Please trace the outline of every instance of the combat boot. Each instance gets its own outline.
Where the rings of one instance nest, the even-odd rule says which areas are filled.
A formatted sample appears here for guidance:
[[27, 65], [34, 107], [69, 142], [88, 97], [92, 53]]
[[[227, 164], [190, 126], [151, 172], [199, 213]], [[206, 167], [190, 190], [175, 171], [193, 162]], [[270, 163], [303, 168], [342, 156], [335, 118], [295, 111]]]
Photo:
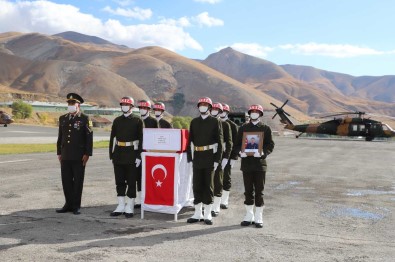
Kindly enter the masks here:
[[208, 225], [212, 225], [213, 224], [212, 219], [212, 213], [211, 215], [212, 208], [212, 204], [208, 204], [210, 205], [204, 205], [204, 223]]
[[220, 208], [223, 209], [228, 209], [228, 207], [229, 193], [231, 192], [223, 190], [221, 200]]
[[264, 206], [260, 207], [256, 207], [255, 216], [255, 226], [258, 228], [262, 228], [263, 226], [263, 212]]
[[254, 224], [254, 210], [253, 212], [254, 205], [245, 205], [246, 210], [246, 214], [242, 222], [241, 221], [241, 226], [248, 226]]
[[132, 218], [134, 214], [133, 215], [134, 211], [135, 199], [133, 198], [126, 197], [125, 215], [126, 218]]
[[221, 197], [214, 197], [214, 202], [212, 208], [212, 212], [211, 210], [212, 217], [217, 217], [219, 215], [220, 209]]
[[119, 196], [117, 197], [118, 201], [118, 205], [114, 211], [109, 215], [111, 216], [118, 216], [122, 215], [125, 211], [125, 197], [123, 196]]
[[202, 203], [200, 203], [195, 205], [195, 210], [194, 214], [191, 218], [187, 219], [187, 223], [195, 223], [203, 220], [202, 207]]

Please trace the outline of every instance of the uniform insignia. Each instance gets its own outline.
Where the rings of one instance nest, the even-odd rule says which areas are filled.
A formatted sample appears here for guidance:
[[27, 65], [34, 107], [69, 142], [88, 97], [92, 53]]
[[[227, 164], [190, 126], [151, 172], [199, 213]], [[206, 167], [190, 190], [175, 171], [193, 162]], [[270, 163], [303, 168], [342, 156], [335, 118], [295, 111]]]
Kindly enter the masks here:
[[89, 120], [88, 125], [91, 129], [93, 126], [93, 125], [92, 121], [90, 121]]

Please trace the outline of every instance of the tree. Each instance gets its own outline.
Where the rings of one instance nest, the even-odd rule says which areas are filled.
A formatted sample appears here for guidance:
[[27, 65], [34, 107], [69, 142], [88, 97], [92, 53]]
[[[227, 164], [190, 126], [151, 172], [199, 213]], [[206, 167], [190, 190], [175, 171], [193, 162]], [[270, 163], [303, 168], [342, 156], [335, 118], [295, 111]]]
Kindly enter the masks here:
[[13, 114], [15, 118], [20, 119], [25, 119], [30, 117], [32, 113], [33, 109], [31, 105], [23, 102], [22, 100], [16, 100], [11, 106], [12, 110], [12, 114]]
[[185, 129], [189, 129], [189, 126], [192, 119], [192, 117], [187, 117], [175, 116], [174, 118], [173, 116], [172, 123], [174, 128]]

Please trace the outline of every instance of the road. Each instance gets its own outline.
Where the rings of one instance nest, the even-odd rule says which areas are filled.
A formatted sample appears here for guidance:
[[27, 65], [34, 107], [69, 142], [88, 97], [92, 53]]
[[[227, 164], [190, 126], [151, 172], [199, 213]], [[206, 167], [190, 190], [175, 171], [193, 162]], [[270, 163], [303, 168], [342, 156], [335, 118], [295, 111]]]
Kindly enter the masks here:
[[[58, 131], [57, 127], [38, 126], [24, 125], [12, 124], [7, 127], [0, 126], [0, 144], [26, 144], [49, 143], [56, 143], [57, 139]], [[100, 131], [94, 130], [94, 141], [109, 140], [110, 132]]]
[[233, 172], [233, 185], [230, 197], [230, 209], [221, 211], [211, 227], [202, 223], [189, 225], [185, 221], [194, 213], [192, 208], [181, 209], [178, 222], [173, 222], [173, 215], [145, 212], [145, 219], [141, 221], [139, 211], [133, 219], [112, 218], [108, 215], [116, 207], [116, 199], [113, 170], [105, 149], [96, 149], [88, 164], [84, 186], [82, 215], [77, 216], [70, 214], [56, 214], [55, 209], [63, 205], [59, 165], [53, 153], [47, 153], [0, 156], [0, 256], [2, 261], [348, 261], [392, 261], [395, 256], [395, 168], [394, 161], [395, 157], [394, 142], [381, 142], [314, 140], [275, 137], [275, 150], [268, 158], [269, 169], [267, 175], [265, 190], [264, 228], [243, 227], [239, 225], [244, 215], [242, 177], [237, 165]]

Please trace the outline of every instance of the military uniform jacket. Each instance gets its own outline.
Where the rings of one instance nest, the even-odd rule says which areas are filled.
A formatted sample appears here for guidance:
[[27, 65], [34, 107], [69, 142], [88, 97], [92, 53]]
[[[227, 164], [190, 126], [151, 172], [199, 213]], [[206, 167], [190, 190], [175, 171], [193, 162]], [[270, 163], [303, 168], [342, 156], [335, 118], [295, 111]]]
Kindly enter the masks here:
[[220, 121], [221, 123], [223, 134], [223, 141], [224, 139], [223, 148], [223, 153], [222, 158], [224, 158], [229, 159], [233, 145], [233, 142], [231, 134], [231, 128], [229, 124], [225, 121]]
[[90, 120], [88, 116], [80, 112], [73, 116], [69, 114], [67, 114], [60, 116], [59, 121], [59, 127], [57, 145], [57, 155], [61, 155], [62, 160], [82, 160], [83, 155], [87, 155], [92, 156], [93, 140], [92, 122]]
[[[136, 159], [137, 158], [141, 159], [142, 146], [143, 140], [143, 132], [144, 124], [141, 118], [140, 118], [132, 114], [127, 117], [122, 115], [114, 119], [114, 121], [111, 130], [109, 149], [109, 156], [111, 160], [112, 158], [114, 164], [134, 164]], [[124, 142], [132, 142], [136, 140], [139, 140], [138, 146], [136, 151], [134, 146], [118, 146], [115, 141]]]
[[238, 151], [235, 150], [235, 142], [237, 138], [238, 126], [231, 120], [229, 119], [225, 120], [229, 123], [231, 130], [232, 141], [233, 143], [232, 150], [230, 155], [230, 159], [238, 160]]
[[237, 136], [235, 143], [235, 151], [240, 152], [242, 147], [242, 143], [244, 143], [243, 138], [243, 132], [263, 132], [264, 137], [263, 144], [263, 150], [264, 154], [261, 158], [257, 158], [253, 156], [248, 156], [244, 158], [241, 158], [241, 170], [245, 172], [258, 171], [267, 171], [267, 164], [265, 158], [273, 151], [274, 147], [274, 142], [272, 139], [272, 133], [270, 127], [260, 122], [256, 125], [250, 122], [245, 124], [239, 128]]
[[159, 128], [159, 124], [157, 120], [154, 118], [150, 116], [146, 117], [148, 118], [143, 119], [144, 123], [144, 127], [147, 128]]
[[[219, 120], [209, 115], [205, 120], [201, 116], [194, 118], [191, 122], [189, 132], [189, 137], [187, 151], [187, 156], [188, 162], [193, 161], [194, 168], [198, 168], [202, 169], [207, 168], [212, 168], [215, 162], [219, 163], [221, 159], [223, 148], [222, 150], [223, 136], [222, 127]], [[194, 151], [192, 159], [192, 149], [191, 142], [195, 146], [206, 146], [214, 144], [218, 144], [218, 148], [215, 154], [213, 149], [202, 151]]]
[[165, 120], [166, 119], [161, 118], [158, 122], [159, 122], [159, 128], [173, 128], [172, 124]]

